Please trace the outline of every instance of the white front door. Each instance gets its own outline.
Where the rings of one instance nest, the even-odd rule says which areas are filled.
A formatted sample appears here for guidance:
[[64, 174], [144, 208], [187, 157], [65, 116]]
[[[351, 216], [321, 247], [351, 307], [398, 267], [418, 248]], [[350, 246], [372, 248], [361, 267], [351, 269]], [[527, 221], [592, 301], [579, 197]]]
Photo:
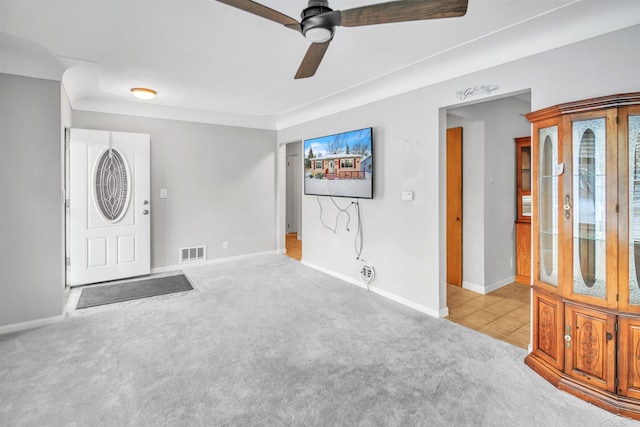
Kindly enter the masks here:
[[150, 135], [144, 134], [76, 129], [70, 129], [69, 205], [69, 222], [68, 267], [67, 284], [72, 286], [150, 274]]

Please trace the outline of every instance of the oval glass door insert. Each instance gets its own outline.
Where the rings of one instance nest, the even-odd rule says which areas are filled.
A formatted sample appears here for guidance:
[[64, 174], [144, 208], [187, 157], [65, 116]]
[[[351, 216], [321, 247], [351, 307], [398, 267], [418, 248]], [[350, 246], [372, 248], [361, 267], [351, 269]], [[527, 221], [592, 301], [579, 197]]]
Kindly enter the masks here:
[[118, 150], [114, 148], [106, 148], [98, 158], [95, 168], [93, 190], [94, 188], [94, 199], [98, 211], [105, 220], [111, 223], [115, 223], [121, 220], [127, 210], [130, 196], [130, 180], [129, 169], [124, 158]]
[[606, 163], [605, 148], [605, 119], [595, 119], [573, 123], [573, 197], [574, 201], [573, 224], [573, 289], [575, 293], [601, 298], [606, 298], [606, 221], [605, 214], [606, 206], [605, 167]]
[[538, 196], [539, 206], [538, 216], [539, 224], [539, 280], [557, 287], [558, 239], [558, 176], [553, 172], [558, 161], [558, 130], [557, 126], [539, 129], [539, 164], [539, 192]]

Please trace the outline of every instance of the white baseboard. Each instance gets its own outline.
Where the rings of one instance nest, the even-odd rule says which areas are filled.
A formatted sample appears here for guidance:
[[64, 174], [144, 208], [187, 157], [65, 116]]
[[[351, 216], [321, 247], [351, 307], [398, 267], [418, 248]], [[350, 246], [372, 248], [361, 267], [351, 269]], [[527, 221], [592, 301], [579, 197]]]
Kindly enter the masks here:
[[498, 282], [488, 285], [484, 286], [476, 284], [471, 282], [465, 281], [462, 282], [462, 287], [469, 290], [485, 295], [507, 285], [512, 284], [515, 280], [515, 276], [511, 276]]
[[462, 288], [465, 289], [472, 291], [477, 293], [484, 294], [484, 286], [483, 286], [470, 282], [462, 280]]
[[515, 282], [515, 276], [510, 276], [498, 282], [496, 282], [486, 287], [488, 293], [492, 292], [498, 289], [508, 285]]
[[379, 289], [380, 288], [371, 287], [370, 290], [375, 293], [394, 301], [420, 312], [436, 318], [442, 317], [446, 317], [449, 313], [448, 312], [448, 307], [445, 307], [437, 311], [402, 297], [396, 295], [387, 291]]
[[0, 326], [0, 335], [6, 334], [10, 333], [24, 330], [48, 325], [60, 322], [64, 320], [65, 316], [63, 315], [56, 316], [18, 323]]
[[[413, 309], [433, 317], [444, 317], [448, 315], [448, 308], [446, 307], [438, 311], [435, 310], [389, 292], [375, 287], [375, 285], [371, 285], [368, 289], [372, 292]], [[332, 276], [354, 285], [367, 289], [367, 285], [364, 283], [347, 276], [303, 260], [300, 262], [304, 265]]]
[[214, 264], [247, 258], [260, 255], [275, 254], [279, 253], [275, 250], [270, 251], [260, 252], [254, 253], [220, 258], [210, 259], [202, 261], [183, 263], [170, 266], [156, 267], [151, 269], [151, 274], [163, 273], [168, 272], [177, 271], [190, 266], [201, 265]]

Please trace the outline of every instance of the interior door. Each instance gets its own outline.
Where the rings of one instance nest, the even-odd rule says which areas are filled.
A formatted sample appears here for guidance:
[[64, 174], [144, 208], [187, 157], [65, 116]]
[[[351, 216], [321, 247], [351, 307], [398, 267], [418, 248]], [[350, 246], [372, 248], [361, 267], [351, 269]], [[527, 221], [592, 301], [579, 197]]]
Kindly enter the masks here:
[[73, 286], [150, 274], [150, 135], [142, 134], [78, 129], [71, 129], [69, 142], [70, 160], [69, 174], [70, 182], [68, 198], [69, 208], [69, 252], [67, 284]]
[[447, 129], [447, 149], [446, 160], [447, 180], [446, 184], [447, 188], [447, 263], [447, 283], [453, 285], [462, 286], [462, 127]]

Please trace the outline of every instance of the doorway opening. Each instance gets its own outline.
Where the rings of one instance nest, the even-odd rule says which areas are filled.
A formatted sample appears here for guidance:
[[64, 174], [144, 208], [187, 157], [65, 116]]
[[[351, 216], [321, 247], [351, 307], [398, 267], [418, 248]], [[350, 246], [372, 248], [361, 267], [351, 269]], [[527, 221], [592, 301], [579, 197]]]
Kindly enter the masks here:
[[[446, 284], [446, 298], [449, 314], [448, 319], [497, 338], [525, 348], [529, 344], [530, 294], [529, 283], [524, 284], [515, 282], [516, 253], [515, 222], [517, 218], [516, 175], [516, 138], [530, 135], [531, 126], [524, 115], [532, 110], [529, 91], [495, 99], [458, 106], [451, 107], [446, 110], [446, 129], [462, 128], [462, 166], [461, 215], [446, 215], [447, 233], [457, 224], [456, 218], [461, 218], [461, 286]], [[449, 238], [447, 238], [447, 268], [460, 260], [449, 259]], [[449, 170], [445, 179], [449, 196]]]
[[303, 162], [302, 141], [286, 144], [286, 163], [285, 196], [285, 254], [290, 257], [299, 261], [302, 259], [302, 232], [301, 227], [302, 205], [302, 185], [304, 166]]

